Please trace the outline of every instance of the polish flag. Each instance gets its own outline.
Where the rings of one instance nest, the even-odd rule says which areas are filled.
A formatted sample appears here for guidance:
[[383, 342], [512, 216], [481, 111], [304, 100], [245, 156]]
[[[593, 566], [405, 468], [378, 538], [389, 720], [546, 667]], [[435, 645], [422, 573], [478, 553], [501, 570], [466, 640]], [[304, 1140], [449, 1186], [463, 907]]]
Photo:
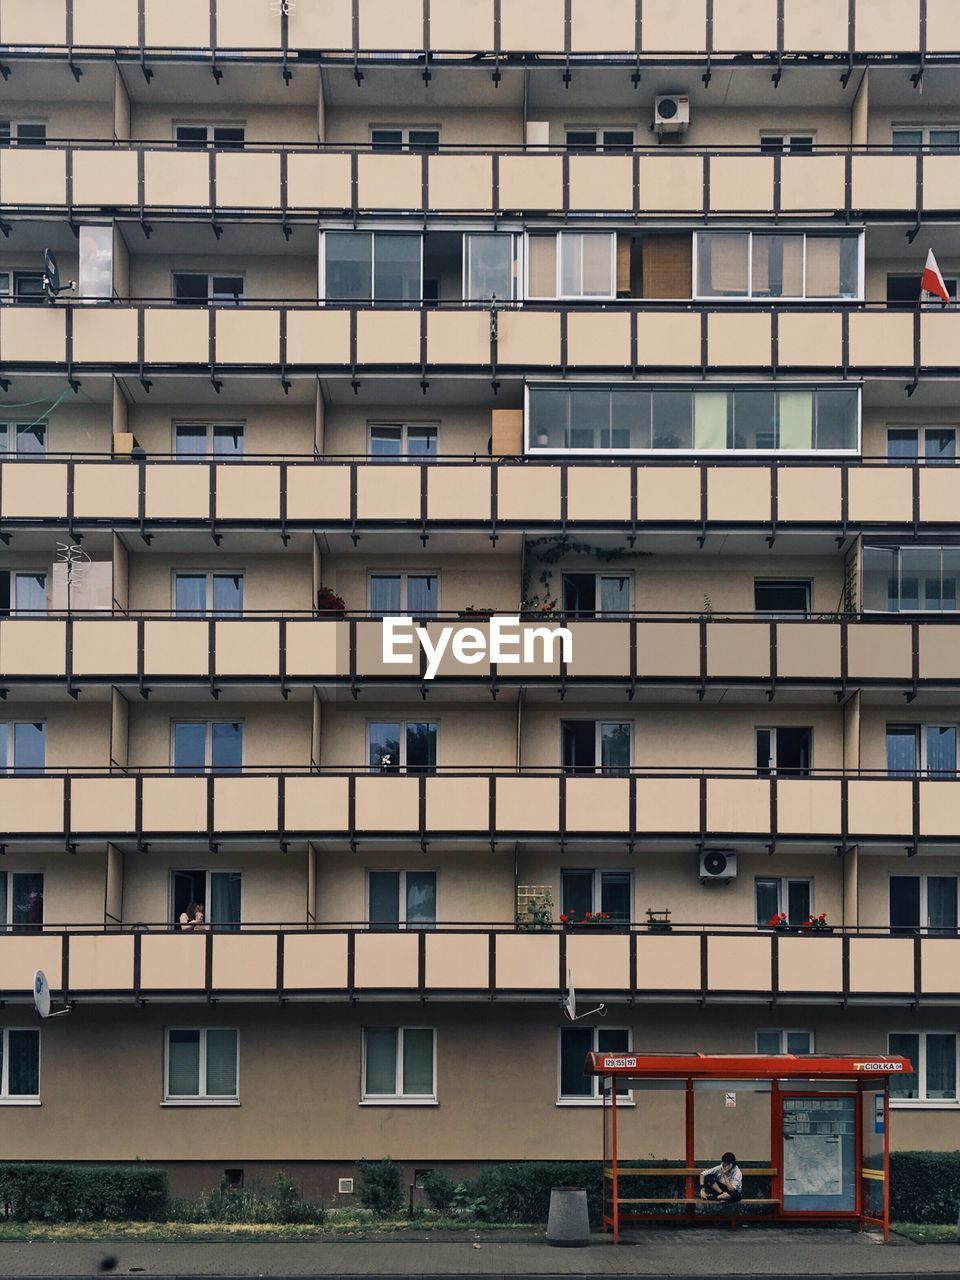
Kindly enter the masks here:
[[951, 300], [934, 254], [931, 248], [928, 254], [921, 281], [921, 292], [939, 297], [944, 305], [949, 305]]

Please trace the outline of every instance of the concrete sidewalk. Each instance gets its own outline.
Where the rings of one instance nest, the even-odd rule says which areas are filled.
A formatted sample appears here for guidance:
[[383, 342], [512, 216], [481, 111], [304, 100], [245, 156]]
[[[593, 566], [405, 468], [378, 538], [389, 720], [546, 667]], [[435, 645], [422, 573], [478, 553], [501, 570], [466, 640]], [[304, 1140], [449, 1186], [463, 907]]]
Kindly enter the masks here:
[[325, 1277], [448, 1277], [471, 1276], [548, 1278], [590, 1275], [669, 1277], [673, 1280], [729, 1274], [739, 1280], [767, 1277], [822, 1277], [939, 1276], [960, 1277], [960, 1244], [918, 1246], [897, 1238], [887, 1247], [874, 1235], [813, 1229], [742, 1228], [736, 1232], [704, 1229], [684, 1231], [636, 1231], [618, 1248], [606, 1237], [596, 1237], [589, 1249], [555, 1249], [538, 1239], [504, 1240], [479, 1236], [453, 1242], [405, 1237], [390, 1242], [353, 1240], [311, 1243], [85, 1243], [0, 1242], [0, 1277], [41, 1277], [144, 1276], [154, 1280], [170, 1277]]

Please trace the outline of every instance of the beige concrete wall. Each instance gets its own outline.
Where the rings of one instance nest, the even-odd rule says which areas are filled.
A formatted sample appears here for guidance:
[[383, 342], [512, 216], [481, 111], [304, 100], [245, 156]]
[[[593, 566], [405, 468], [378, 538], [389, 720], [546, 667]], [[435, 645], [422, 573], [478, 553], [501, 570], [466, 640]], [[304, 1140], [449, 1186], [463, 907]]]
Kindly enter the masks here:
[[327, 105], [325, 141], [331, 144], [363, 144], [369, 141], [371, 128], [426, 127], [440, 127], [443, 145], [471, 144], [491, 147], [520, 145], [523, 140], [522, 117], [519, 108], [491, 110], [475, 110], [445, 106], [441, 108], [403, 106], [399, 109], [374, 105], [359, 110], [345, 107]]
[[[692, 109], [690, 129], [683, 135], [683, 146], [706, 147], [713, 145], [759, 146], [761, 132], [805, 133], [813, 131], [818, 146], [846, 146], [850, 140], [850, 116], [847, 110], [810, 107], [778, 108], [774, 105], [758, 109], [730, 108]], [[652, 107], [645, 106], [639, 110], [585, 107], [575, 110], [568, 107], [560, 112], [531, 107], [532, 118], [549, 121], [551, 145], [564, 145], [566, 129], [582, 127], [634, 127], [637, 146], [652, 146], [656, 143], [648, 128], [653, 118]]]
[[244, 724], [243, 754], [245, 767], [283, 767], [304, 766], [309, 762], [310, 740], [310, 704], [257, 705], [234, 700], [215, 702], [211, 699], [205, 702], [158, 703], [147, 706], [131, 704], [129, 754], [130, 767], [167, 767], [171, 762], [171, 722], [175, 720], [224, 719], [241, 719]]
[[[41, 1109], [11, 1108], [4, 1114], [5, 1152], [8, 1159], [195, 1161], [200, 1151], [206, 1161], [235, 1165], [254, 1160], [354, 1161], [361, 1155], [431, 1163], [444, 1160], [600, 1159], [601, 1119], [597, 1106], [557, 1107], [557, 1012], [537, 1006], [470, 1005], [427, 1007], [371, 1003], [351, 1009], [331, 1004], [322, 1015], [303, 1005], [90, 1008], [42, 1027]], [[883, 1053], [888, 1031], [915, 1029], [917, 1021], [908, 1010], [802, 1009], [779, 1011], [708, 1008], [612, 1009], [603, 1025], [631, 1027], [636, 1052], [753, 1052], [756, 1027], [814, 1029], [819, 1053]], [[438, 1106], [370, 1106], [359, 1105], [362, 1026], [436, 1025]], [[162, 1107], [163, 1031], [168, 1026], [238, 1027], [240, 1107]], [[621, 1155], [626, 1159], [682, 1158], [683, 1094], [658, 1090], [640, 1095], [638, 1104], [621, 1112]], [[960, 1144], [960, 1115], [954, 1107], [920, 1113], [897, 1107], [891, 1121], [892, 1146], [951, 1149]], [[705, 1134], [719, 1144], [717, 1152], [698, 1145], [698, 1159], [705, 1164], [731, 1143], [742, 1157], [764, 1159], [761, 1103], [739, 1104], [736, 1111], [710, 1120]], [[923, 1029], [955, 1029], [951, 1012], [933, 1009], [924, 1016]], [[3, 1025], [33, 1025], [26, 1013], [6, 1010]], [[102, 1070], [104, 1045], [110, 1045], [110, 1071]], [[705, 1120], [711, 1104], [697, 1100]]]
[[465, 407], [442, 406], [432, 413], [419, 406], [372, 406], [335, 404], [326, 407], [324, 447], [327, 456], [369, 453], [369, 429], [370, 425], [399, 423], [438, 426], [438, 450], [442, 455], [458, 454], [462, 455], [487, 454], [491, 431], [490, 411]]
[[861, 853], [859, 863], [859, 887], [858, 892], [861, 926], [887, 926], [889, 922], [889, 877], [893, 875], [902, 876], [956, 876], [958, 872], [958, 859], [954, 856], [925, 853], [908, 859], [905, 851], [900, 854]]
[[111, 139], [114, 134], [113, 94], [111, 90], [109, 102], [70, 101], [71, 94], [65, 93], [61, 102], [52, 98], [11, 102], [5, 109], [5, 115], [15, 120], [46, 123], [48, 144], [55, 140], [92, 140]]
[[224, 547], [217, 549], [211, 545], [210, 551], [175, 555], [164, 553], [135, 552], [130, 561], [130, 588], [129, 609], [134, 610], [170, 610], [174, 602], [174, 574], [178, 572], [238, 572], [244, 574], [244, 609], [251, 611], [309, 611], [313, 605], [311, 565], [309, 556], [290, 553], [276, 556], [231, 552]]
[[322, 575], [324, 584], [332, 586], [344, 599], [349, 609], [363, 610], [369, 607], [369, 577], [379, 571], [386, 572], [438, 573], [439, 577], [439, 609], [444, 611], [464, 609], [467, 605], [504, 611], [517, 610], [520, 596], [520, 574], [518, 557], [513, 551], [506, 551], [498, 555], [438, 555], [432, 558], [429, 543], [425, 552], [417, 551], [404, 556], [365, 555], [359, 563], [357, 556], [329, 555], [324, 557]]
[[48, 423], [47, 444], [48, 452], [55, 453], [109, 452], [111, 448], [111, 411], [109, 405], [84, 403], [78, 400], [74, 405], [68, 398], [50, 416]]
[[[7, 873], [26, 872], [41, 872], [44, 876], [44, 922], [48, 927], [82, 925], [102, 927], [104, 921], [106, 861], [106, 851], [83, 846], [74, 856], [65, 852], [24, 852], [8, 853], [0, 870]], [[57, 981], [60, 975], [50, 975], [52, 981]]]
[[91, 701], [64, 705], [52, 702], [32, 701], [6, 702], [0, 719], [46, 722], [46, 767], [50, 770], [69, 768], [102, 767], [109, 763], [110, 712], [108, 703]]
[[317, 299], [317, 262], [315, 258], [286, 255], [245, 255], [241, 253], [208, 255], [166, 255], [139, 253], [131, 256], [130, 271], [130, 293], [134, 298], [167, 299], [172, 297], [174, 272], [200, 271], [228, 275], [243, 275], [245, 284], [244, 297], [250, 302], [258, 299], [291, 301]]
[[204, 405], [189, 402], [163, 401], [158, 398], [158, 403], [132, 405], [129, 417], [129, 429], [147, 453], [171, 453], [174, 448], [174, 425], [184, 423], [242, 423], [244, 427], [244, 446], [247, 453], [283, 453], [309, 455], [313, 448], [314, 420], [313, 410], [308, 406], [260, 405]]
[[[865, 267], [865, 297], [868, 302], [886, 302], [887, 274], [908, 275], [918, 275], [922, 269], [923, 264], [918, 262], [915, 255], [905, 256], [895, 258], [868, 258]], [[938, 259], [938, 263], [944, 275], [948, 277], [960, 274], [960, 258], [955, 255], [943, 254]]]
[[316, 109], [304, 104], [276, 106], [246, 102], [215, 101], [208, 105], [199, 105], [186, 101], [173, 103], [136, 103], [132, 117], [132, 137], [142, 141], [172, 141], [175, 137], [175, 125], [193, 122], [244, 126], [246, 142], [293, 143], [310, 143], [318, 140], [318, 119]]

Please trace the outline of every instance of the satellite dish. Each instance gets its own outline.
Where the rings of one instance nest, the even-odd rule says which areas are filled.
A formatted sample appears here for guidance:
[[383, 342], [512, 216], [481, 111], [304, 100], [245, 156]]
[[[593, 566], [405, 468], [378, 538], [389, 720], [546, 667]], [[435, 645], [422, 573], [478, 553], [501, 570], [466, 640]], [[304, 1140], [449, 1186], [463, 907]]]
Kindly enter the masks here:
[[566, 1017], [571, 1021], [576, 1021], [594, 1014], [605, 1015], [606, 1010], [605, 1003], [581, 1014], [577, 1014], [577, 1005], [576, 992], [570, 969], [567, 968], [567, 991], [561, 1002]]
[[63, 292], [74, 288], [74, 282], [62, 283], [56, 257], [52, 250], [44, 249], [44, 264], [43, 287], [48, 300], [54, 300]]
[[36, 1010], [40, 1017], [44, 1019], [49, 1018], [51, 1011], [51, 994], [49, 984], [45, 974], [42, 970], [38, 970], [35, 975], [33, 987], [33, 996]]

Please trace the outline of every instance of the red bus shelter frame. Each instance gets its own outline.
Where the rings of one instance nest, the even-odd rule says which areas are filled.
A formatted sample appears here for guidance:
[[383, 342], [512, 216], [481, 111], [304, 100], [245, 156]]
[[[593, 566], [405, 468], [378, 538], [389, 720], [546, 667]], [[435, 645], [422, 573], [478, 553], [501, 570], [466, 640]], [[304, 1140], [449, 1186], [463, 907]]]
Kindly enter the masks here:
[[[889, 1164], [890, 1134], [889, 1077], [913, 1073], [911, 1062], [903, 1057], [760, 1055], [636, 1055], [589, 1053], [583, 1074], [599, 1078], [603, 1107], [603, 1228], [612, 1231], [615, 1243], [619, 1242], [621, 1222], [667, 1220], [680, 1224], [718, 1221], [715, 1215], [622, 1212], [619, 1185], [621, 1175], [618, 1145], [617, 1086], [642, 1086], [643, 1081], [676, 1080], [685, 1083], [685, 1167], [691, 1169], [695, 1161], [694, 1081], [771, 1081], [771, 1153], [773, 1213], [763, 1215], [763, 1221], [854, 1220], [861, 1231], [866, 1224], [881, 1226], [885, 1242], [889, 1237]], [[783, 1210], [782, 1135], [782, 1085], [831, 1082], [856, 1083], [856, 1090], [847, 1089], [834, 1094], [818, 1088], [816, 1097], [856, 1096], [856, 1204], [854, 1210]], [[881, 1091], [884, 1101], [882, 1169], [864, 1170], [862, 1121], [864, 1091]], [[882, 1216], [872, 1216], [864, 1202], [863, 1177], [883, 1181]], [[694, 1199], [694, 1175], [677, 1172], [685, 1181], [685, 1199]], [[737, 1217], [750, 1216], [733, 1210]]]

